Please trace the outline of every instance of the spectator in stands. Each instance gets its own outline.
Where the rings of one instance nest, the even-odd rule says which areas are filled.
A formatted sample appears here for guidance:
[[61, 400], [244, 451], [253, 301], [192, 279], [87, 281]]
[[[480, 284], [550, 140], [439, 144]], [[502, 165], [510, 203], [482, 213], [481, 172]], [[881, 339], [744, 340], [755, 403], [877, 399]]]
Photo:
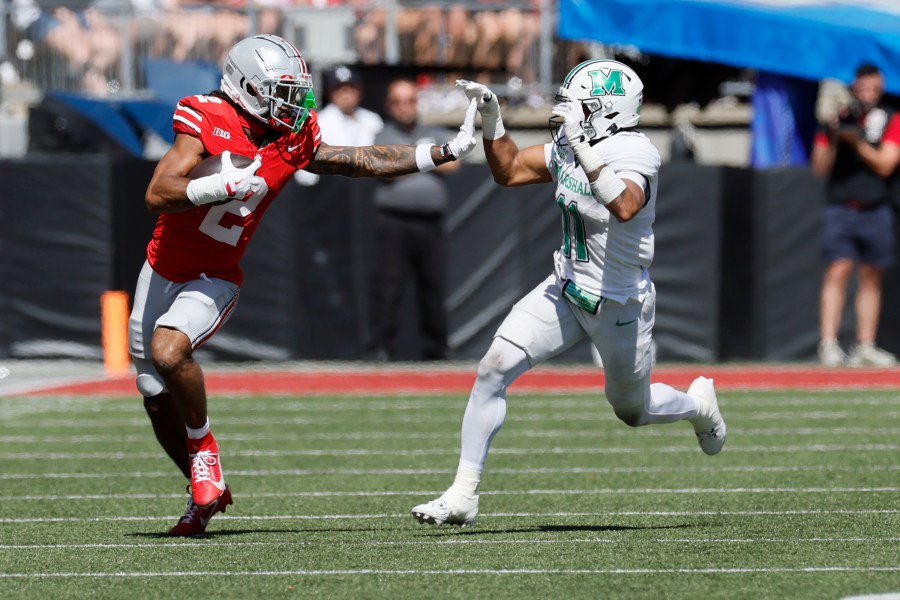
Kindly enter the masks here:
[[375, 6], [360, 10], [354, 33], [355, 46], [360, 62], [367, 64], [375, 64], [384, 62], [385, 30], [386, 14], [383, 8]]
[[457, 4], [450, 6], [447, 10], [445, 25], [446, 44], [445, 59], [447, 65], [453, 67], [467, 67], [472, 64], [472, 52], [477, 39], [477, 33], [474, 23], [465, 7]]
[[444, 26], [443, 7], [439, 4], [417, 4], [413, 6], [406, 5], [397, 15], [397, 31], [400, 55], [402, 62], [425, 66], [434, 66], [440, 64], [441, 37]]
[[[527, 61], [528, 54], [537, 38], [539, 31], [538, 13], [534, 11], [526, 11], [516, 7], [504, 7], [505, 3], [496, 2], [496, 9], [482, 9], [475, 12], [474, 17], [476, 28], [476, 42], [472, 52], [472, 65], [475, 69], [490, 72], [502, 71], [506, 78], [513, 76], [519, 77], [528, 82], [533, 82], [535, 78], [534, 61]], [[494, 4], [495, 0], [481, 0], [482, 6]], [[498, 80], [495, 74], [491, 79]]]
[[[363, 79], [356, 71], [345, 65], [338, 65], [323, 73], [323, 85], [328, 104], [318, 112], [319, 123], [322, 130], [322, 140], [327, 144], [346, 146], [368, 146], [374, 143], [375, 137], [385, 124], [378, 114], [360, 106], [363, 92]], [[302, 170], [295, 173], [295, 180], [302, 185], [315, 185], [319, 179], [317, 175]]]
[[[820, 342], [817, 355], [823, 365], [832, 367], [841, 365], [889, 367], [896, 364], [895, 356], [875, 345], [880, 314], [883, 272], [894, 263], [895, 243], [889, 181], [900, 161], [900, 114], [882, 102], [884, 91], [884, 77], [875, 65], [866, 64], [859, 67], [850, 88], [853, 102], [816, 134], [811, 163], [814, 173], [827, 178], [827, 205], [824, 212], [823, 233], [823, 249], [826, 266], [820, 297]], [[858, 284], [855, 301], [856, 321], [856, 344], [847, 356], [839, 344], [838, 337], [848, 280], [858, 264]]]
[[246, 14], [233, 11], [226, 0], [218, 0], [210, 2], [196, 2], [192, 0], [179, 0], [166, 10], [163, 17], [164, 29], [151, 48], [151, 55], [162, 56], [178, 61], [195, 60], [218, 63], [233, 44], [248, 33], [248, 22]]
[[[413, 282], [417, 301], [419, 329], [422, 335], [423, 357], [427, 360], [438, 360], [447, 358], [447, 320], [445, 310], [446, 255], [443, 230], [443, 217], [447, 202], [447, 191], [443, 175], [460, 167], [461, 163], [451, 162], [441, 166], [432, 174], [414, 174], [385, 182], [375, 191], [374, 200], [377, 211], [375, 226], [375, 258], [371, 289], [371, 336], [367, 346], [367, 355], [376, 360], [390, 360], [396, 357], [396, 342], [402, 297], [409, 281]], [[375, 139], [375, 144], [424, 144], [443, 139], [447, 132], [439, 128], [418, 124], [418, 92], [414, 81], [398, 78], [390, 84], [386, 96], [387, 123]]]
[[[539, 12], [536, 1], [533, 7], [511, 6], [498, 0], [480, 0], [475, 11], [462, 4], [451, 4], [443, 8], [437, 5], [407, 4], [396, 15], [395, 27], [401, 62], [422, 65], [443, 65], [477, 71], [485, 78], [505, 81], [514, 76], [527, 83], [536, 80], [535, 60], [529, 60], [540, 30]], [[363, 12], [355, 31], [355, 41], [361, 62], [370, 64], [385, 61], [386, 27], [389, 16], [382, 8], [372, 8]]]
[[[34, 0], [13, 0], [12, 21], [16, 29], [22, 36], [18, 43], [20, 53], [30, 61], [34, 54], [44, 51], [65, 61], [61, 69], [45, 68], [45, 72], [34, 76], [49, 76], [51, 81], [39, 81], [40, 85], [73, 86], [78, 90], [98, 95], [107, 95], [110, 91], [110, 81], [115, 78], [112, 71], [118, 65], [122, 44], [121, 37], [101, 13], [90, 5], [77, 12], [61, 5], [48, 10], [39, 7]], [[56, 71], [63, 74], [63, 81], [53, 80]]]

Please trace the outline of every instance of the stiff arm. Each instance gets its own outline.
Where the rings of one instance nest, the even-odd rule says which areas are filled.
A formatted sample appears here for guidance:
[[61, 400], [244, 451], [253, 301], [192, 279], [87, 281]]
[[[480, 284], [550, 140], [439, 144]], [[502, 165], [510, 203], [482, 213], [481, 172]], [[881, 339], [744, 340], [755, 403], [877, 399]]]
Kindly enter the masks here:
[[[333, 146], [322, 143], [312, 161], [303, 170], [321, 175], [340, 175], [350, 177], [391, 177], [419, 172], [416, 157], [416, 145], [381, 145], [357, 147], [347, 146]], [[430, 155], [435, 165], [440, 165], [454, 160], [442, 155], [441, 146], [431, 146]]]

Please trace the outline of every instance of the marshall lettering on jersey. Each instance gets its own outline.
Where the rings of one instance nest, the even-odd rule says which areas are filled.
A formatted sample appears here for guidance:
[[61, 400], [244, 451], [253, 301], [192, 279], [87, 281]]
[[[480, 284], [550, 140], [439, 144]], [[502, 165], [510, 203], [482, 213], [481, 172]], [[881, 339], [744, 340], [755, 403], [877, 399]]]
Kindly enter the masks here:
[[652, 263], [654, 252], [654, 240], [652, 226], [654, 220], [660, 159], [658, 152], [646, 136], [640, 133], [623, 131], [601, 141], [595, 145], [606, 165], [620, 177], [635, 182], [646, 190], [646, 202], [642, 210], [630, 221], [620, 222], [614, 218], [606, 207], [593, 196], [588, 179], [568, 144], [550, 143], [545, 145], [545, 163], [556, 183], [555, 199], [561, 211], [562, 244], [555, 254], [556, 273], [560, 280], [573, 283], [568, 290], [577, 289], [578, 305], [594, 313], [601, 296], [624, 304], [629, 298], [641, 298], [648, 288], [649, 280], [647, 270]]
[[239, 263], [265, 211], [291, 178], [294, 172], [307, 166], [321, 142], [321, 136], [315, 112], [311, 112], [308, 120], [299, 133], [289, 133], [260, 148], [246, 136], [243, 129], [251, 117], [243, 115], [230, 103], [217, 97], [199, 95], [184, 98], [178, 103], [173, 118], [173, 127], [176, 134], [190, 135], [201, 141], [208, 155], [218, 155], [226, 150], [249, 157], [260, 156], [262, 163], [256, 174], [264, 179], [267, 185], [249, 198], [216, 205], [204, 205], [182, 212], [161, 214], [147, 248], [148, 261], [155, 271], [170, 281], [183, 282], [205, 275], [241, 284], [243, 276]]

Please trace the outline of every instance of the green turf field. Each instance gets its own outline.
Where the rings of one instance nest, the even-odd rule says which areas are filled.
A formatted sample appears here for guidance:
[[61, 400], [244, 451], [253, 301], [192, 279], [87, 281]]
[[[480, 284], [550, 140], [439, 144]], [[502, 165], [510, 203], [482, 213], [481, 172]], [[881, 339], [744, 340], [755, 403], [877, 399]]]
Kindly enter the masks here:
[[211, 399], [211, 418], [236, 504], [213, 519], [205, 539], [169, 539], [163, 535], [184, 509], [184, 482], [157, 446], [140, 402], [136, 399], [58, 398], [0, 398], [0, 598], [446, 598], [738, 598], [821, 599], [900, 591], [900, 394], [893, 392], [838, 392], [720, 393], [720, 403], [729, 426], [728, 444], [718, 457], [703, 456], [687, 423], [631, 429], [617, 421], [603, 398], [590, 395], [521, 395], [512, 391], [505, 426], [495, 440], [483, 482], [479, 523], [472, 529], [420, 526], [408, 515], [412, 505], [436, 496], [451, 482], [457, 458], [463, 397], [232, 397]]

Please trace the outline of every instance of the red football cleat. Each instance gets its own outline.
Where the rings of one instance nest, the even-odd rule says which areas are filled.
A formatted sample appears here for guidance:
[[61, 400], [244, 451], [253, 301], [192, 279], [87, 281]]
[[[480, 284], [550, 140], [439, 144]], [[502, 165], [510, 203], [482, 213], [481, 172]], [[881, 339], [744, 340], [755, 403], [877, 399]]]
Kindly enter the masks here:
[[188, 439], [188, 449], [191, 461], [191, 490], [194, 503], [203, 508], [211, 506], [224, 492], [226, 488], [220, 465], [218, 445], [210, 432], [199, 440]]
[[219, 512], [226, 513], [226, 506], [233, 504], [232, 497], [227, 485], [225, 490], [220, 497], [209, 506], [205, 508], [199, 506], [193, 501], [193, 497], [189, 496], [186, 511], [177, 524], [169, 530], [168, 535], [175, 537], [188, 537], [199, 536], [203, 534], [212, 516]]

